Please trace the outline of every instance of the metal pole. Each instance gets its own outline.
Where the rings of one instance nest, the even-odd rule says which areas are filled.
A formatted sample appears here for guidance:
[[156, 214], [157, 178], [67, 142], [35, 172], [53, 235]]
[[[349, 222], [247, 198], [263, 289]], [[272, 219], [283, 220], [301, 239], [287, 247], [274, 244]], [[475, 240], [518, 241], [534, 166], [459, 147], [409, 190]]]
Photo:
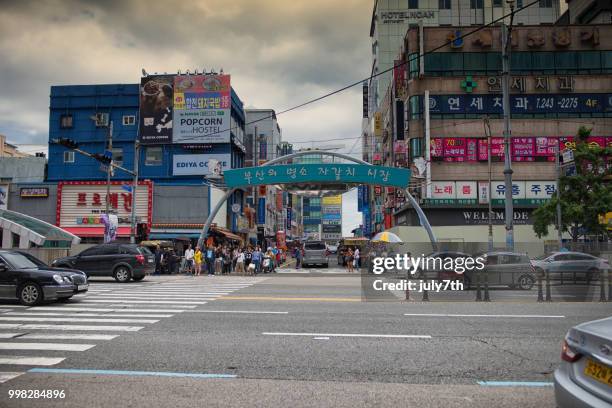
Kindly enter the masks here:
[[505, 217], [506, 239], [506, 249], [509, 251], [514, 251], [513, 210], [512, 175], [513, 171], [511, 165], [511, 150], [510, 146], [511, 142], [510, 111], [510, 74], [509, 57], [511, 45], [511, 37], [512, 19], [510, 26], [502, 25], [502, 81], [503, 103], [504, 133], [504, 149], [505, 165], [504, 169], [505, 191]]
[[208, 231], [216, 215], [223, 205], [225, 205], [227, 200], [234, 192], [238, 190], [237, 188], [229, 189], [219, 201], [214, 208], [207, 219], [204, 225], [199, 238], [197, 246], [203, 248], [203, 244], [208, 234]]
[[563, 249], [562, 234], [562, 217], [560, 197], [560, 187], [559, 189], [560, 181], [560, 147], [558, 141], [556, 144], [556, 192], [557, 202], [556, 206], [557, 220], [558, 238], [558, 242], [559, 250]]
[[494, 246], [493, 231], [493, 227], [492, 223], [493, 215], [491, 195], [492, 173], [491, 148], [491, 132], [488, 117], [485, 117], [485, 131], [487, 138], [487, 144], [488, 166], [488, 185], [487, 190], [488, 200], [488, 250], [493, 252]]
[[140, 144], [137, 139], [135, 142], [134, 171], [132, 190], [132, 196], [131, 219], [131, 224], [130, 241], [132, 244], [136, 243], [136, 195], [138, 183], [139, 171], [139, 162]]
[[[258, 240], [259, 232], [258, 222], [259, 206], [258, 194], [259, 186], [254, 186], [253, 191], [255, 215], [256, 244], [259, 244]], [[253, 145], [253, 154], [252, 167], [257, 167], [258, 163], [257, 151], [258, 139], [258, 128], [256, 124], [254, 128]]]
[[[110, 192], [111, 178], [112, 166], [109, 164], [107, 167], [107, 178], [106, 205], [105, 209], [107, 214], [109, 214], [110, 206]], [[108, 150], [112, 153], [112, 145], [113, 123], [112, 119], [109, 124], [108, 139]]]

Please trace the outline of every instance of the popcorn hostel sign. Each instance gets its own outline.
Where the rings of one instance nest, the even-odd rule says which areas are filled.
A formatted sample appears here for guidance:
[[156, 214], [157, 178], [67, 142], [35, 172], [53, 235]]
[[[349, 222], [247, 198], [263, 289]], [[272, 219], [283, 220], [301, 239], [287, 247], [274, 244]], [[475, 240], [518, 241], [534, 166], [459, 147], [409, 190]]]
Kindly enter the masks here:
[[231, 156], [228, 152], [227, 154], [205, 154], [183, 155], [173, 155], [173, 175], [219, 175], [231, 168]]
[[[56, 224], [61, 227], [78, 236], [104, 236], [104, 225], [99, 217], [105, 212], [106, 202], [106, 182], [78, 182], [58, 182]], [[132, 193], [127, 191], [122, 187], [127, 183], [121, 182], [112, 182], [109, 199], [111, 209], [115, 211], [119, 220], [118, 235], [128, 236], [130, 232], [132, 204]], [[137, 222], [151, 224], [152, 210], [152, 183], [148, 181], [141, 181], [138, 185], [136, 200], [136, 212]]]

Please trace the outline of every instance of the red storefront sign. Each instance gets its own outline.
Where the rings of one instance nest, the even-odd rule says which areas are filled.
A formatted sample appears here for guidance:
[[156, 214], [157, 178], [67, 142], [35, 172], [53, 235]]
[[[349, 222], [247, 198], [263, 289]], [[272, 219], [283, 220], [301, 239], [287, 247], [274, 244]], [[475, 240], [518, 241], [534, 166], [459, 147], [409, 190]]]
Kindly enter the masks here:
[[[56, 225], [80, 237], [95, 237], [104, 235], [104, 226], [101, 221], [100, 216], [105, 212], [107, 187], [106, 182], [90, 181], [58, 182], [56, 218]], [[113, 181], [108, 199], [111, 209], [115, 211], [119, 219], [118, 236], [130, 236], [132, 203], [131, 183]], [[140, 181], [138, 185], [136, 197], [136, 214], [138, 222], [152, 224], [152, 201], [153, 185], [151, 181]]]

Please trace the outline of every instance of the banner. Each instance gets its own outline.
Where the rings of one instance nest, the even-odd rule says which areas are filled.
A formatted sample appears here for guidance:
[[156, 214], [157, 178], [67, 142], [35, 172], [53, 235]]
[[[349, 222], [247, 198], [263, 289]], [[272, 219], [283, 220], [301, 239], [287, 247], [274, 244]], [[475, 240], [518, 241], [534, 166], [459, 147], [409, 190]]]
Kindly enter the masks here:
[[328, 196], [322, 197], [321, 202], [323, 206], [337, 206], [342, 204], [342, 195], [337, 195], [333, 196]]
[[231, 111], [231, 88], [229, 75], [183, 75], [174, 77], [174, 109], [175, 121], [173, 135], [173, 143], [230, 143]]
[[266, 198], [264, 197], [260, 197], [258, 201], [257, 214], [257, 224], [265, 224], [266, 218]]
[[173, 132], [173, 98], [174, 76], [170, 75], [163, 75], [161, 76], [148, 76], [141, 79], [139, 103], [139, 136], [141, 144], [171, 143]]

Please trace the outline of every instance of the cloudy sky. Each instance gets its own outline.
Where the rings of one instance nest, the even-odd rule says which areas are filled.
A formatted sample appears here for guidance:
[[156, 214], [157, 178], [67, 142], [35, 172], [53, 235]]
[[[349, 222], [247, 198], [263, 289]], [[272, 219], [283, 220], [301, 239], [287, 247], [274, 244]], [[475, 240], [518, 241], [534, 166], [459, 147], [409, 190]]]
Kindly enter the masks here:
[[[212, 0], [155, 1], [133, 0], [76, 0], [16, 1], [0, 0], [0, 133], [7, 135], [9, 141], [22, 144], [46, 144], [48, 137], [49, 86], [62, 84], [137, 83], [143, 67], [149, 72], [174, 72], [178, 70], [222, 68], [232, 75], [232, 85], [247, 107], [270, 108], [282, 110], [366, 77], [370, 66], [369, 24], [374, 0], [300, 0], [296, 1]], [[311, 146], [313, 140], [345, 138], [343, 153], [350, 151], [360, 133], [361, 117], [361, 87], [356, 87], [339, 95], [278, 117], [284, 138], [297, 146]], [[352, 152], [359, 152], [359, 142]], [[325, 145], [316, 141], [315, 146]]]

